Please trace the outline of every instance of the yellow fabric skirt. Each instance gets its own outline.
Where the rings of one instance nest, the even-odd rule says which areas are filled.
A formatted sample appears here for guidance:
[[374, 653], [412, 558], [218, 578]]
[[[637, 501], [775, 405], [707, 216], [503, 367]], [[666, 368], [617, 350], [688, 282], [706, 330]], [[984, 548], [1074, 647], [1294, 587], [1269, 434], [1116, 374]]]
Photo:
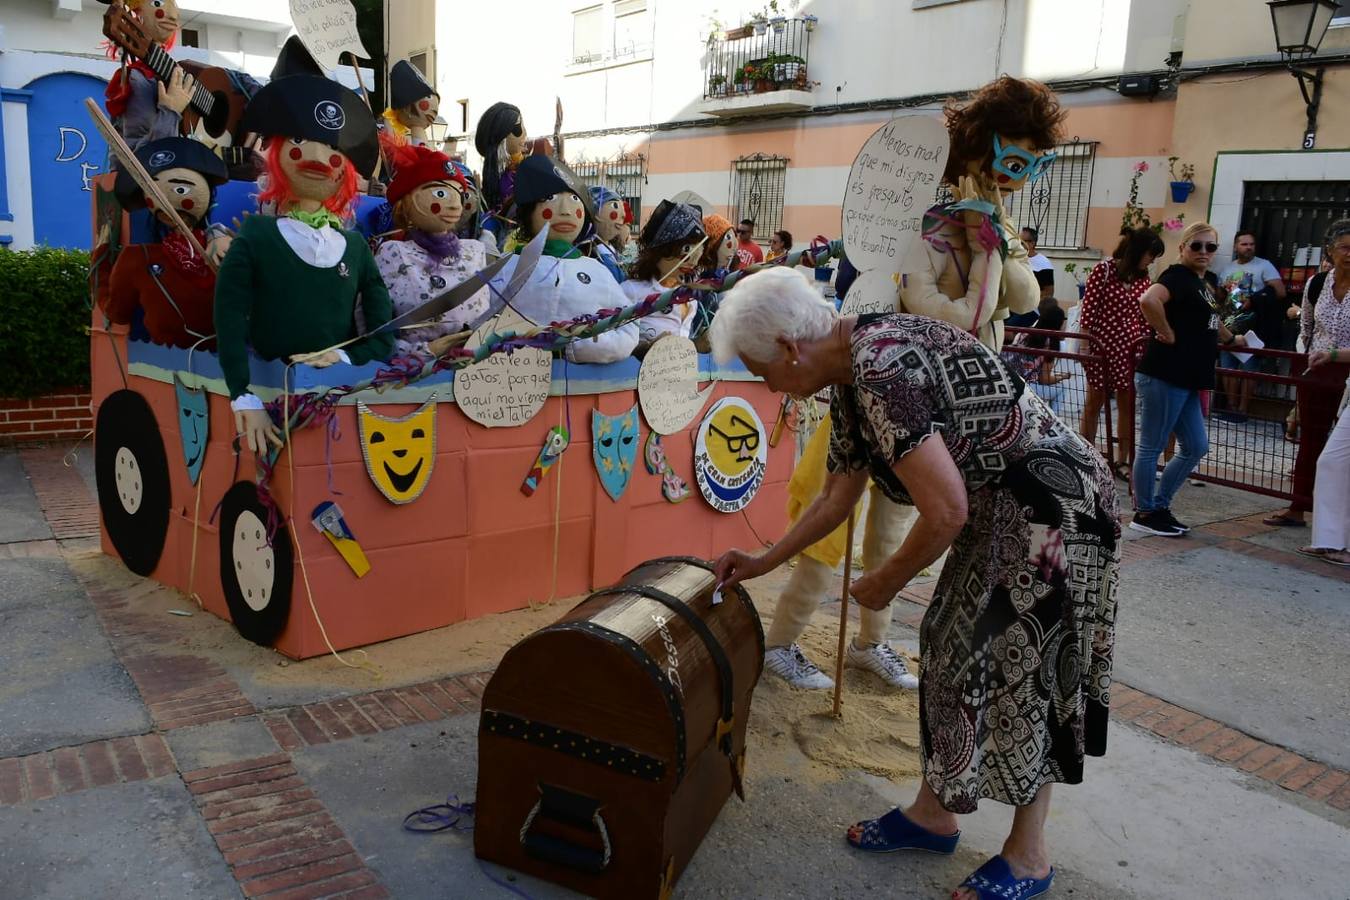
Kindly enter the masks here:
[[[807, 444], [789, 481], [788, 490], [789, 496], [787, 510], [790, 519], [794, 523], [824, 489], [827, 475], [827, 463], [831, 423], [828, 411]], [[847, 545], [847, 526], [845, 522], [820, 541], [801, 552], [806, 555], [834, 569], [843, 561]], [[861, 514], [861, 498], [855, 511], [855, 521]]]

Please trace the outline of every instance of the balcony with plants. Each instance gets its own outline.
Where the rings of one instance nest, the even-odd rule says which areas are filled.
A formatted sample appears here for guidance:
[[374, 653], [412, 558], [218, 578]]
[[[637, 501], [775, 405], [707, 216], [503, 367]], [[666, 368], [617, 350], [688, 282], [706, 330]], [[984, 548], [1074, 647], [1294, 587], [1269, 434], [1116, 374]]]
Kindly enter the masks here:
[[762, 114], [810, 107], [814, 104], [812, 92], [815, 85], [809, 78], [809, 51], [811, 36], [819, 24], [815, 16], [788, 17], [777, 14], [771, 2], [770, 8], [739, 27], [727, 30], [715, 29], [709, 34], [705, 68], [704, 95], [698, 110], [707, 114], [723, 116]]

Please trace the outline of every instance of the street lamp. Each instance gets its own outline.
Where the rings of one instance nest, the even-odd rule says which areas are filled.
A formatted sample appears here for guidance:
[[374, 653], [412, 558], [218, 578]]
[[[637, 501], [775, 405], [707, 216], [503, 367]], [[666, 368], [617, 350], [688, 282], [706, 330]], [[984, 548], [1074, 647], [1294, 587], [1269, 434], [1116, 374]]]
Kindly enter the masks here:
[[1339, 5], [1335, 0], [1270, 0], [1269, 6], [1278, 49], [1291, 73], [1297, 78], [1307, 109], [1307, 126], [1302, 143], [1303, 149], [1311, 149], [1315, 146], [1317, 117], [1322, 91], [1324, 68], [1320, 67], [1314, 71], [1298, 68], [1294, 63], [1310, 58], [1316, 54]]

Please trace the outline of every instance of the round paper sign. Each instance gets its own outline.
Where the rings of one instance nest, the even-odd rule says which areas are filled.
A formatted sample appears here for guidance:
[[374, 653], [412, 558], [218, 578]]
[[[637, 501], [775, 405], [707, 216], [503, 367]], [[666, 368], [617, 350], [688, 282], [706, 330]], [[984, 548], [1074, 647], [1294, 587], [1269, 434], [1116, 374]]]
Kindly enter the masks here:
[[858, 271], [883, 270], [893, 273], [912, 271], [922, 260], [922, 216], [931, 205], [947, 161], [950, 138], [941, 120], [923, 115], [895, 118], [876, 132], [865, 142], [850, 170], [842, 211], [842, 225], [846, 254]]
[[[550, 395], [552, 356], [547, 350], [523, 347], [510, 353], [495, 353], [481, 362], [466, 367], [458, 372], [455, 379], [455, 401], [467, 417], [486, 427], [512, 427], [526, 423], [538, 413]], [[476, 330], [466, 343], [466, 348], [475, 349], [491, 333], [522, 332], [534, 325], [513, 310], [508, 308]]]
[[861, 273], [849, 288], [841, 308], [841, 315], [858, 315], [872, 313], [891, 314], [899, 311], [898, 275], [887, 270], [872, 270]]
[[763, 482], [767, 461], [768, 440], [762, 422], [751, 404], [740, 397], [725, 397], [713, 405], [701, 423], [696, 437], [694, 465], [695, 477], [704, 498], [716, 511], [733, 513], [744, 509], [751, 501]]
[[711, 385], [702, 392], [698, 391], [699, 374], [697, 349], [692, 341], [680, 335], [670, 334], [656, 340], [643, 359], [637, 381], [637, 390], [643, 414], [652, 430], [661, 435], [669, 435], [681, 431], [697, 417], [712, 389]]

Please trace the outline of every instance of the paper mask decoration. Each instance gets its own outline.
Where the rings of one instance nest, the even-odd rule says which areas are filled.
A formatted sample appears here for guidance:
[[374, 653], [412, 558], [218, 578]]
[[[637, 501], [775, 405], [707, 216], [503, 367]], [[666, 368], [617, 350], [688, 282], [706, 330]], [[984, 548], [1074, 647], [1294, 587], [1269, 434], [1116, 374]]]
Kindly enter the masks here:
[[[465, 416], [486, 427], [510, 427], [526, 423], [541, 410], [548, 398], [551, 386], [552, 356], [546, 349], [520, 348], [508, 353], [495, 353], [480, 362], [459, 369], [454, 382], [455, 401]], [[534, 325], [509, 307], [495, 318], [488, 320], [473, 333], [465, 344], [467, 350], [475, 349], [492, 333], [522, 332]]]
[[358, 578], [362, 577], [370, 571], [370, 563], [346, 522], [341, 508], [334, 501], [324, 501], [313, 510], [312, 521], [313, 526], [330, 541]]
[[702, 393], [698, 391], [699, 374], [697, 349], [691, 339], [678, 335], [666, 335], [655, 341], [643, 359], [637, 381], [637, 390], [643, 414], [652, 430], [663, 435], [673, 434], [685, 429], [697, 416], [714, 386], [710, 384]]
[[924, 262], [924, 244], [921, 238], [923, 215], [932, 204], [947, 161], [950, 140], [944, 123], [938, 117], [914, 115], [896, 118], [880, 128], [865, 142], [850, 170], [842, 211], [843, 235], [847, 257], [859, 271], [882, 270], [892, 274], [912, 271]]
[[767, 441], [764, 426], [750, 403], [739, 397], [726, 397], [714, 404], [700, 424], [695, 443], [695, 478], [704, 497], [713, 508], [721, 512], [732, 513], [745, 508], [754, 497], [763, 481], [767, 462]]
[[676, 473], [671, 465], [661, 442], [661, 437], [656, 431], [650, 431], [644, 446], [644, 461], [649, 474], [660, 475], [662, 479], [662, 494], [670, 503], [677, 503], [687, 498], [691, 493], [688, 483]]
[[195, 485], [200, 477], [209, 436], [209, 413], [208, 398], [204, 388], [189, 388], [184, 384], [177, 372], [173, 375], [178, 414], [177, 418], [184, 459], [191, 484]]
[[640, 428], [637, 403], [632, 408], [620, 416], [608, 416], [596, 411], [592, 411], [593, 456], [601, 483], [613, 500], [618, 501], [630, 481], [637, 455], [637, 444]]
[[521, 492], [526, 496], [532, 496], [547, 473], [559, 459], [570, 444], [570, 436], [565, 426], [556, 426], [549, 429], [548, 435], [530, 471], [521, 486]]
[[436, 447], [435, 432], [436, 400], [434, 396], [417, 410], [403, 418], [386, 418], [375, 413], [361, 401], [357, 402], [361, 448], [368, 473], [376, 487], [387, 499], [396, 504], [406, 504], [420, 496], [429, 481], [434, 464]]

